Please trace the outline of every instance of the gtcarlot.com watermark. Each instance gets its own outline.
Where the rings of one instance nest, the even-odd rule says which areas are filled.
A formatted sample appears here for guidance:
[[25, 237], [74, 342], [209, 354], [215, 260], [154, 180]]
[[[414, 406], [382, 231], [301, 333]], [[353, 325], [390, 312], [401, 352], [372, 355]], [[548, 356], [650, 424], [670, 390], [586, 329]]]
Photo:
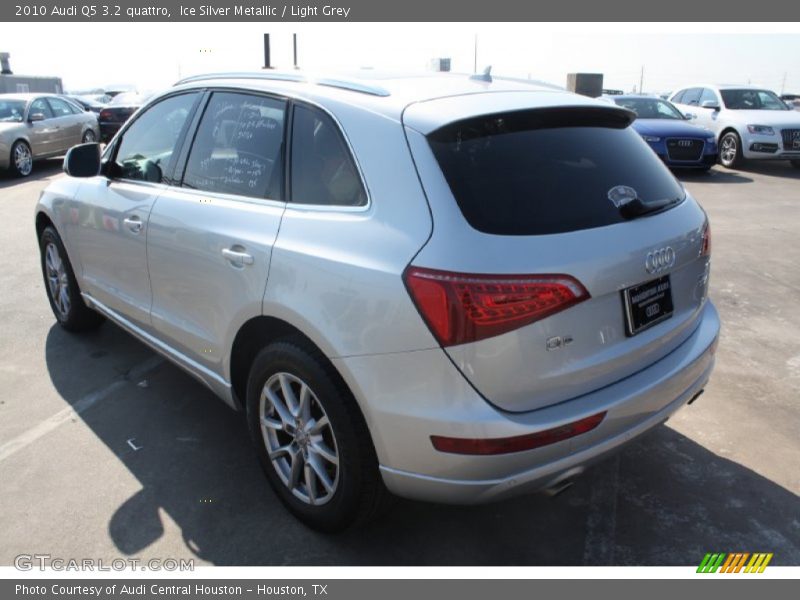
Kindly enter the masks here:
[[97, 558], [65, 558], [44, 554], [20, 554], [15, 557], [14, 562], [15, 568], [22, 571], [40, 570], [69, 571], [124, 571], [128, 570], [143, 571], [194, 571], [194, 559], [156, 558], [144, 559], [134, 558], [116, 558], [109, 560]]

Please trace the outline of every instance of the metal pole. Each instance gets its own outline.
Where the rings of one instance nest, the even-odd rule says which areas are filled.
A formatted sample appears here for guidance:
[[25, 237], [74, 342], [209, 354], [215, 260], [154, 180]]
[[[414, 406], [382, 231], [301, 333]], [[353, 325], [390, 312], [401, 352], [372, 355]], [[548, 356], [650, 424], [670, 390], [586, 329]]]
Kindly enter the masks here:
[[268, 69], [272, 68], [270, 60], [270, 45], [269, 34], [265, 32], [264, 37], [264, 64], [263, 68]]
[[474, 37], [474, 65], [473, 72], [477, 74], [477, 61], [478, 41], [478, 37], [477, 32]]
[[298, 70], [297, 49], [297, 35], [295, 32], [293, 35], [293, 46], [294, 64], [294, 68]]
[[644, 69], [644, 65], [642, 65], [641, 70], [640, 78], [639, 93], [643, 93], [643, 83]]

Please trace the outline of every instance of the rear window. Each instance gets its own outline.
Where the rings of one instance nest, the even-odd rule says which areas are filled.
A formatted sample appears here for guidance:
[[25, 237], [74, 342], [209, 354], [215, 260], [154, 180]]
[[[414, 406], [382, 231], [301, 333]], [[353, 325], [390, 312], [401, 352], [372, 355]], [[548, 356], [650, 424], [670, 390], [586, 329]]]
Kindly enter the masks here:
[[587, 229], [619, 223], [624, 220], [612, 198], [618, 199], [614, 192], [621, 189], [645, 203], [682, 199], [685, 195], [682, 187], [638, 134], [627, 126], [630, 118], [628, 111], [586, 108], [527, 111], [501, 114], [453, 123], [430, 134], [428, 139], [434, 154], [465, 218], [472, 227], [484, 233], [504, 235], [545, 235]]

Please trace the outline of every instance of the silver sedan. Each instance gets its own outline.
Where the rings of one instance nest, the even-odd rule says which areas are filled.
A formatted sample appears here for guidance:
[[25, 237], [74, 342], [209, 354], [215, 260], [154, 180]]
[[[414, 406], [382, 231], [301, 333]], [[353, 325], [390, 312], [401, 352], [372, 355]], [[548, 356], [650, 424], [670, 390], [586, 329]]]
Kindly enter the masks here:
[[49, 94], [0, 94], [0, 168], [9, 169], [13, 174], [23, 177], [30, 175], [35, 159], [60, 155], [76, 144], [96, 141], [99, 137], [99, 128], [96, 115], [86, 111], [61, 97]]

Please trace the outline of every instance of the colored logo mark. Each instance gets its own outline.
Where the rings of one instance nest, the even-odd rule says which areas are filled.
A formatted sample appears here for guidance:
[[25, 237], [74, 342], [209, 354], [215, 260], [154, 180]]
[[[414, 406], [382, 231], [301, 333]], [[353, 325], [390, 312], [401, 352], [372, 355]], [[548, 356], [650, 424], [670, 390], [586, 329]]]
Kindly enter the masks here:
[[737, 573], [741, 572], [746, 573], [763, 573], [773, 556], [773, 553], [707, 553], [697, 569], [697, 573]]

